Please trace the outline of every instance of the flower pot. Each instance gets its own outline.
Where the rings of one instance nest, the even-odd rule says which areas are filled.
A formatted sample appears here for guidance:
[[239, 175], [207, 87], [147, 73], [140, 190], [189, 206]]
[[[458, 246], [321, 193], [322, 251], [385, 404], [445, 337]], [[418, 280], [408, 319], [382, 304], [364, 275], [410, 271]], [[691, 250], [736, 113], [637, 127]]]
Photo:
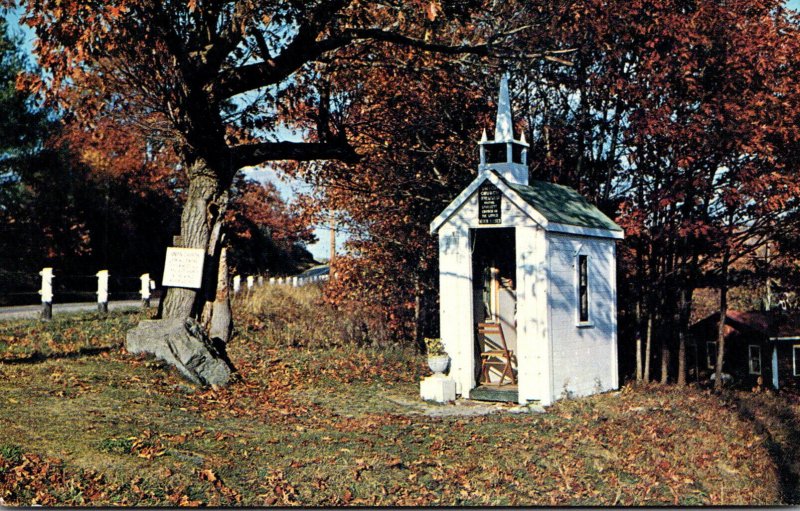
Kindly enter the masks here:
[[448, 366], [449, 362], [449, 355], [437, 355], [435, 356], [429, 356], [427, 360], [430, 368], [434, 373], [439, 374], [444, 373]]

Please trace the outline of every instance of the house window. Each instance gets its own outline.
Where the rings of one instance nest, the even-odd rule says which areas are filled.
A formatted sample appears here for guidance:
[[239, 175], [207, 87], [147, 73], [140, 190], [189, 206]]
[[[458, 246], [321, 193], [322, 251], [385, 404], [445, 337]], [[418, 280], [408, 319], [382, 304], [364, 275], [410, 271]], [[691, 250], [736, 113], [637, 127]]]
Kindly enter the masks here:
[[793, 345], [793, 376], [800, 376], [800, 363], [799, 361], [800, 357], [800, 345]]
[[749, 374], [761, 375], [761, 347], [758, 345], [749, 345], [748, 349], [749, 369]]
[[579, 323], [587, 323], [589, 320], [588, 284], [588, 256], [584, 255], [578, 255], [578, 296], [579, 318]]
[[707, 367], [710, 369], [714, 369], [716, 365], [717, 353], [717, 341], [707, 341], [706, 345]]

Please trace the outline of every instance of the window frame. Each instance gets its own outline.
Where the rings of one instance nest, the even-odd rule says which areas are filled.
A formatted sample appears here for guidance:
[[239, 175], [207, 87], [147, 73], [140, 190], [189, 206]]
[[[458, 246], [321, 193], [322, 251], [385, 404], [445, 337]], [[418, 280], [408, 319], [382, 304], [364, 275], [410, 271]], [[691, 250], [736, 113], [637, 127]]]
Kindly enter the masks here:
[[792, 345], [793, 365], [793, 376], [800, 376], [800, 364], [798, 364], [798, 355], [800, 355], [800, 344]]
[[[576, 325], [580, 328], [593, 327], [591, 308], [591, 293], [589, 256], [579, 251], [576, 255], [576, 271], [575, 276], [576, 280], [575, 284], [576, 292]], [[585, 295], [585, 320], [584, 317], [583, 299]], [[585, 276], [585, 286], [582, 282], [582, 276]], [[586, 263], [582, 266], [582, 261]]]
[[[748, 369], [750, 375], [762, 375], [762, 359], [761, 346], [757, 344], [748, 344]], [[752, 351], [753, 347], [757, 349], [758, 357], [758, 371], [753, 370], [753, 364], [754, 358], [752, 355]]]

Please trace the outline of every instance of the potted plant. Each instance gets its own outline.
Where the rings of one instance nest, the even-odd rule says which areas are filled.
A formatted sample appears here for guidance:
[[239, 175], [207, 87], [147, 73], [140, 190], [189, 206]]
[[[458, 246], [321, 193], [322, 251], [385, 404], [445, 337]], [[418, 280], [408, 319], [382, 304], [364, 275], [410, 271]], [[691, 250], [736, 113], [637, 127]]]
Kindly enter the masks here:
[[449, 361], [449, 357], [445, 351], [442, 343], [441, 338], [424, 338], [427, 354], [427, 359], [430, 369], [436, 374], [442, 374], [447, 369]]

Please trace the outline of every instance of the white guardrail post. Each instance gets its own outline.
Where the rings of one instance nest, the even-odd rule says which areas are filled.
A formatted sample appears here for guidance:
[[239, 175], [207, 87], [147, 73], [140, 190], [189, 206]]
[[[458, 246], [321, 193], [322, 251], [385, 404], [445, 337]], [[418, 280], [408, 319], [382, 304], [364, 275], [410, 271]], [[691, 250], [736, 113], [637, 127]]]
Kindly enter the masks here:
[[151, 282], [149, 273], [145, 273], [140, 276], [141, 287], [140, 291], [142, 303], [142, 308], [146, 309], [150, 307], [151, 291]]
[[48, 320], [52, 319], [52, 311], [53, 291], [52, 282], [54, 277], [53, 272], [53, 268], [43, 268], [39, 274], [42, 278], [41, 289], [38, 291], [41, 296], [42, 305], [41, 320]]
[[108, 313], [108, 286], [109, 274], [108, 270], [99, 270], [96, 275], [98, 279], [97, 297], [98, 311], [103, 314]]

